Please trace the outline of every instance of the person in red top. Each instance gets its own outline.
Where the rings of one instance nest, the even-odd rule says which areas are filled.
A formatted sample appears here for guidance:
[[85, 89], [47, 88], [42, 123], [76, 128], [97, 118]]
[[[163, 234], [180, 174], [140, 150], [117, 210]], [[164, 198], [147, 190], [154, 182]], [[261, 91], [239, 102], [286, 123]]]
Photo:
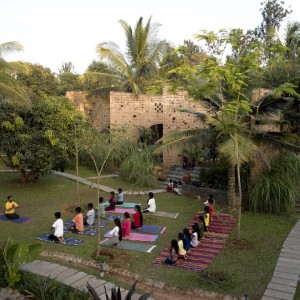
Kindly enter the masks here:
[[80, 207], [76, 207], [75, 212], [76, 210], [76, 215], [71, 222], [76, 223], [70, 227], [70, 231], [74, 232], [75, 233], [79, 233], [84, 231], [83, 218], [83, 216], [81, 212], [81, 208]]
[[122, 223], [122, 235], [125, 239], [126, 238], [130, 235], [131, 229], [131, 223], [130, 216], [128, 212], [125, 212], [124, 215], [124, 219]]
[[113, 190], [112, 192], [110, 192], [109, 206], [105, 208], [105, 212], [106, 211], [114, 210], [115, 208], [115, 204], [116, 206], [115, 202], [115, 198], [114, 194], [115, 194]]
[[213, 214], [214, 204], [215, 200], [212, 194], [210, 194], [209, 197], [208, 201], [209, 205], [209, 218], [211, 222], [213, 220], [212, 216], [213, 218]]
[[131, 224], [131, 228], [134, 229], [140, 228], [143, 224], [143, 216], [142, 214], [140, 205], [135, 205], [135, 214], [133, 216], [133, 222]]

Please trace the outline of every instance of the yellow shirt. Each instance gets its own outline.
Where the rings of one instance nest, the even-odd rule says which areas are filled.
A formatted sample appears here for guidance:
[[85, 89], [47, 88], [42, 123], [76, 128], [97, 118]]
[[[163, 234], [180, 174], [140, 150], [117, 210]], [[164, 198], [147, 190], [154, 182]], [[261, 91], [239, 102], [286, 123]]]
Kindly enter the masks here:
[[11, 202], [7, 201], [9, 202], [6, 202], [5, 208], [6, 208], [5, 214], [12, 214], [16, 211], [13, 209], [10, 208], [17, 207], [19, 206], [14, 202], [13, 201]]
[[179, 249], [178, 254], [182, 255], [186, 255], [186, 250], [184, 249], [183, 242], [184, 241], [180, 240], [179, 239], [178, 244]]
[[208, 228], [210, 220], [209, 219], [209, 215], [207, 212], [204, 217], [205, 226], [207, 226]]

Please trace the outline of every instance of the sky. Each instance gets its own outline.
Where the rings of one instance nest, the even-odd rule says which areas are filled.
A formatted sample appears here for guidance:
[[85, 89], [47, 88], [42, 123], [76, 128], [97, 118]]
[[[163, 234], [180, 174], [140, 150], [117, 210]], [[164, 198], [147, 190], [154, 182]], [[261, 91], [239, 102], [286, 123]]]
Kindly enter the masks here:
[[[112, 0], [108, 1], [94, 0], [0, 0], [0, 43], [12, 41], [18, 41], [24, 46], [24, 51], [4, 56], [7, 61], [19, 60], [26, 62], [37, 63], [49, 68], [57, 74], [63, 62], [72, 62], [76, 73], [80, 74], [84, 73], [88, 66], [93, 60], [97, 60], [96, 48], [97, 44], [108, 41], [113, 41], [123, 49], [125, 43], [123, 30], [118, 20], [124, 20], [133, 27], [141, 16], [146, 21], [151, 17], [152, 22], [160, 24], [158, 37], [167, 40], [175, 47], [183, 43], [184, 39], [191, 39], [195, 41], [193, 36], [201, 30], [216, 31], [220, 29], [239, 28], [246, 29], [253, 29], [259, 25], [262, 19], [260, 9], [262, 0], [190, 0], [186, 1], [172, 0], [153, 0], [149, 1], [137, 0]], [[284, 6], [293, 10], [287, 21], [292, 22], [296, 21], [300, 22], [300, 0], [286, 0]]]

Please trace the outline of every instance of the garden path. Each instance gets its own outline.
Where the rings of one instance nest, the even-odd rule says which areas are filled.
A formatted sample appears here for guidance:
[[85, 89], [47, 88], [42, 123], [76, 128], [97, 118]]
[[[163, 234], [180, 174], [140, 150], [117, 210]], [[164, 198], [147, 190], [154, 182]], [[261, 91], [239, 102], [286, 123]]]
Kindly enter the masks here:
[[[38, 260], [34, 260], [33, 262], [25, 264], [21, 266], [21, 270], [26, 271], [50, 278], [60, 282], [71, 287], [78, 289], [82, 291], [88, 292], [86, 285], [87, 281], [94, 289], [99, 296], [101, 300], [106, 300], [105, 289], [110, 295], [110, 290], [116, 286], [114, 284], [98, 278], [92, 275], [88, 275], [87, 273], [70, 268], [54, 263]], [[124, 300], [128, 291], [120, 287], [122, 298]], [[131, 299], [134, 300], [138, 300], [141, 295], [135, 293]], [[147, 298], [150, 300], [155, 298]]]
[[284, 243], [272, 278], [261, 300], [279, 300], [277, 299], [291, 300], [293, 299], [296, 291], [300, 274], [300, 221], [298, 221], [293, 228], [286, 239]]

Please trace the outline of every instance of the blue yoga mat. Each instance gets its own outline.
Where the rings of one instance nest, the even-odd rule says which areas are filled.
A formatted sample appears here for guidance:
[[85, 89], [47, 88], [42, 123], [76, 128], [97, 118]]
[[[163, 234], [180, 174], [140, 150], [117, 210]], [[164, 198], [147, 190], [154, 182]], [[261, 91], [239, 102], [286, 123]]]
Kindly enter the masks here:
[[151, 225], [144, 225], [138, 229], [132, 229], [132, 232], [141, 233], [145, 233], [158, 234], [162, 234], [166, 229], [166, 227], [163, 227]]
[[1, 214], [0, 216], [0, 220], [13, 222], [16, 223], [20, 224], [24, 224], [31, 221], [33, 219], [31, 218], [25, 217], [21, 217], [17, 219], [9, 219], [4, 215], [6, 214]]
[[73, 232], [69, 230], [69, 228], [70, 227], [64, 226], [64, 232], [66, 233], [70, 232], [71, 233], [78, 234], [89, 235], [93, 235], [97, 234], [98, 231], [95, 229], [86, 229], [82, 232]]
[[[63, 242], [59, 242], [56, 244], [60, 244], [67, 245], [76, 246], [81, 244], [84, 243], [84, 240], [82, 240], [74, 238], [64, 237], [64, 241]], [[43, 234], [36, 237], [37, 240], [39, 240], [54, 243], [54, 242], [48, 239], [49, 234]]]
[[[98, 227], [98, 223], [96, 222], [94, 223], [90, 226], [86, 226], [86, 229], [97, 229]], [[69, 226], [69, 227], [74, 224], [72, 221], [72, 219], [67, 219], [69, 220], [64, 221], [64, 225]], [[101, 221], [100, 223], [100, 227], [102, 228], [106, 226], [109, 223], [107, 222]]]
[[[141, 205], [139, 203], [135, 203], [125, 202], [122, 204], [116, 204], [116, 206], [122, 208], [120, 207], [129, 208], [134, 208], [136, 204], [137, 205]], [[104, 204], [105, 206], [109, 206], [109, 202], [104, 202]]]

